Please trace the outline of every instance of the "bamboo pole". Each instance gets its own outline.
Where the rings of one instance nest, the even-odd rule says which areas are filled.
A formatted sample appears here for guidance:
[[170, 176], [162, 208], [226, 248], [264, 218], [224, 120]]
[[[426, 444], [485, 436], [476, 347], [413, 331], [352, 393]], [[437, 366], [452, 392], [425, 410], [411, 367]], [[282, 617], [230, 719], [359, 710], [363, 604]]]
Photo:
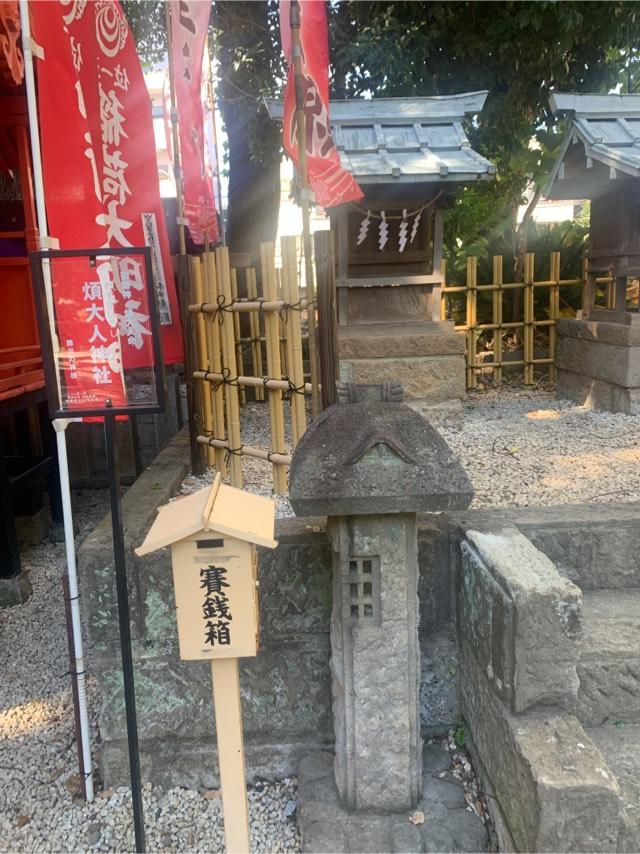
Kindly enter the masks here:
[[[267, 340], [267, 370], [269, 377], [276, 379], [282, 379], [282, 369], [280, 355], [279, 315], [274, 312], [270, 312], [265, 315], [265, 332]], [[284, 453], [285, 445], [284, 419], [282, 394], [274, 389], [269, 389], [268, 393], [272, 442], [272, 447], [276, 453]], [[262, 243], [260, 247], [261, 257], [263, 295], [267, 300], [274, 301], [276, 296], [275, 248], [273, 243]], [[273, 472], [274, 492], [279, 493], [286, 492], [286, 471], [284, 467], [273, 461]]]
[[[230, 451], [241, 449], [240, 416], [238, 389], [234, 383], [226, 383], [225, 388], [226, 418], [228, 438], [231, 443]], [[237, 367], [234, 328], [230, 318], [223, 312], [219, 315], [222, 319], [222, 338], [224, 366], [228, 371], [231, 379], [235, 379], [237, 375]], [[219, 278], [219, 287], [226, 303], [231, 301], [231, 282], [228, 247], [219, 247], [215, 249], [216, 262]], [[241, 488], [243, 484], [242, 462], [238, 453], [231, 453], [230, 458], [231, 485]]]
[[[288, 375], [296, 389], [302, 390], [304, 383], [303, 356], [300, 315], [298, 311], [288, 310], [286, 318], [286, 336], [288, 352]], [[281, 246], [283, 262], [282, 270], [284, 289], [284, 297], [290, 305], [296, 304], [299, 294], [297, 272], [297, 241], [295, 237], [282, 237]], [[292, 446], [295, 448], [306, 429], [305, 402], [304, 394], [292, 390], [291, 400]]]
[[[252, 311], [249, 315], [252, 362], [253, 373], [255, 377], [263, 377], [263, 372], [260, 321], [260, 316], [258, 312]], [[247, 295], [250, 301], [255, 301], [257, 297], [256, 273], [254, 268], [247, 268]], [[259, 386], [255, 391], [255, 401], [264, 401], [264, 390]]]
[[303, 227], [303, 249], [305, 268], [305, 282], [308, 305], [307, 317], [309, 336], [309, 353], [311, 384], [314, 390], [312, 396], [312, 412], [314, 417], [320, 413], [320, 403], [318, 383], [318, 374], [314, 288], [314, 277], [311, 250], [311, 240], [308, 171], [306, 143], [306, 117], [304, 107], [304, 94], [300, 33], [300, 8], [298, 0], [292, 0], [290, 7], [290, 16], [292, 55], [293, 60], [296, 108], [295, 115], [299, 162], [300, 197]]
[[[557, 335], [556, 328], [556, 322], [559, 316], [559, 286], [557, 285], [550, 289], [549, 296], [549, 319], [553, 321], [553, 325], [549, 327], [549, 358], [553, 360], [550, 365], [549, 370], [549, 380], [556, 381], [556, 375], [555, 360]], [[560, 281], [560, 251], [553, 251], [550, 257], [550, 279]]]
[[500, 366], [493, 369], [494, 382], [499, 385], [503, 380], [502, 364], [503, 344], [503, 331], [502, 327], [503, 319], [503, 294], [501, 285], [503, 280], [503, 256], [493, 256], [493, 284], [497, 286], [492, 295], [493, 305], [493, 321], [495, 325], [493, 349], [494, 347], [494, 361]]
[[[241, 336], [240, 323], [240, 316], [237, 312], [232, 315], [233, 320], [234, 338], [234, 344], [236, 351], [236, 360], [238, 364], [238, 372], [244, 374], [244, 358], [243, 347], [240, 341]], [[238, 293], [237, 270], [232, 267], [230, 271], [231, 279], [231, 290], [233, 303], [238, 300]], [[242, 387], [239, 392], [239, 398], [242, 406], [246, 403], [245, 391]]]
[[[286, 301], [279, 299], [267, 300], [263, 298], [259, 298], [255, 300], [240, 300], [235, 303], [225, 303], [224, 308], [225, 312], [232, 312], [249, 313], [255, 311], [261, 311], [268, 312], [279, 311], [287, 306]], [[220, 305], [210, 303], [196, 304], [194, 303], [188, 306], [189, 312], [194, 313], [202, 312], [214, 314], [220, 312]], [[304, 309], [308, 307], [308, 300], [302, 299], [299, 303], [299, 308]]]
[[[289, 346], [287, 339], [286, 321], [282, 310], [279, 314], [279, 341], [281, 364], [283, 375], [288, 376], [290, 371], [289, 350]], [[278, 300], [282, 300], [285, 304], [288, 302], [285, 292], [284, 281], [284, 270], [276, 268], [276, 283], [277, 287], [276, 291]], [[283, 310], [288, 314], [288, 308]]]
[[[233, 382], [239, 386], [244, 386], [254, 388], [264, 388], [286, 392], [290, 390], [289, 380], [283, 379], [279, 380], [272, 378], [268, 378], [238, 375]], [[215, 372], [195, 371], [193, 376], [197, 379], [205, 380], [211, 383], [221, 384], [225, 384], [226, 375], [220, 372]], [[301, 390], [304, 390], [304, 394], [310, 395], [312, 387], [310, 383], [306, 382]]]
[[[288, 454], [280, 454], [260, 448], [243, 445], [240, 455], [247, 456], [269, 462], [276, 462], [282, 466], [286, 467], [291, 465], [292, 457]], [[198, 436], [197, 441], [203, 445], [209, 445], [215, 448], [225, 449], [229, 449], [229, 442], [203, 436]]]
[[467, 258], [467, 292], [466, 310], [467, 324], [467, 388], [470, 389], [476, 388], [476, 370], [477, 372], [476, 359], [477, 340], [476, 336], [477, 314], [477, 260], [474, 256]]
[[[209, 354], [209, 366], [211, 371], [221, 375], [222, 371], [221, 338], [220, 322], [216, 316], [204, 315], [207, 334], [207, 346]], [[226, 435], [225, 426], [225, 403], [223, 386], [215, 387], [212, 394], [213, 414], [213, 436], [220, 439]], [[214, 252], [205, 252], [203, 256], [205, 289], [205, 297], [208, 302], [216, 302], [218, 293], [215, 257]], [[216, 469], [225, 478], [227, 471], [224, 452], [219, 449], [215, 451], [215, 463]]]
[[535, 321], [534, 312], [534, 253], [526, 253], [524, 269], [524, 309], [523, 332], [523, 352], [524, 362], [523, 379], [526, 386], [534, 383], [534, 325]]
[[[205, 323], [205, 318], [204, 314], [197, 314], [195, 320], [196, 347], [199, 369], [206, 371], [211, 367], [208, 357]], [[206, 382], [201, 385], [200, 392], [200, 399], [202, 403], [202, 421], [205, 432], [213, 433], [213, 418], [211, 394], [210, 386]], [[190, 256], [191, 273], [192, 277], [194, 299], [203, 301], [204, 295], [202, 268], [202, 262], [198, 256]], [[213, 451], [208, 448], [206, 459], [208, 465], [213, 465], [216, 460]]]

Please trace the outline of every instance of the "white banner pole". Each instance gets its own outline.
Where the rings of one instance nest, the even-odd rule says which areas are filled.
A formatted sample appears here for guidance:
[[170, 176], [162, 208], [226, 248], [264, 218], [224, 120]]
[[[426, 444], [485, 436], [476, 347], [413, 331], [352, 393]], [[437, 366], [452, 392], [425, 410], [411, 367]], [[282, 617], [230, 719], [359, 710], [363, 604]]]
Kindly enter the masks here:
[[[81, 621], [80, 616], [78, 584], [65, 430], [68, 421], [53, 421], [56, 432], [59, 471], [70, 596], [75, 663], [78, 694], [82, 757], [85, 775], [84, 788], [87, 801], [92, 802], [94, 798], [93, 775], [90, 744], [90, 730], [87, 701]], [[42, 167], [33, 64], [33, 57], [29, 15], [28, 0], [20, 0], [20, 12], [30, 135], [32, 158], [35, 200], [38, 223], [40, 248], [45, 251], [49, 247]], [[49, 315], [52, 325], [54, 320], [53, 299], [50, 276], [44, 276]], [[52, 341], [57, 339], [52, 328]]]

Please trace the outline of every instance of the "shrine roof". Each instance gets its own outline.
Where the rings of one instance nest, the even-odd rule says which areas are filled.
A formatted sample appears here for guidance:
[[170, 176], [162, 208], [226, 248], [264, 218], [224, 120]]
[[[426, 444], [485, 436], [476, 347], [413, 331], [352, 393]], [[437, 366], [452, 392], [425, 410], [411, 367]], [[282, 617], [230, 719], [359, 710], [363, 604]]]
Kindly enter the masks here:
[[566, 138], [556, 160], [545, 196], [551, 198], [568, 198], [577, 191], [580, 198], [592, 198], [605, 190], [615, 178], [640, 177], [640, 95], [628, 94], [605, 94], [553, 93], [549, 100], [552, 111], [557, 114], [564, 113], [570, 115], [570, 123]]
[[[488, 178], [495, 173], [495, 165], [473, 150], [463, 128], [464, 117], [481, 112], [488, 92], [482, 91], [449, 96], [331, 100], [330, 105], [330, 119], [333, 138], [343, 165], [362, 185], [435, 182], [444, 183], [459, 183]], [[283, 120], [283, 101], [265, 100], [271, 119]]]

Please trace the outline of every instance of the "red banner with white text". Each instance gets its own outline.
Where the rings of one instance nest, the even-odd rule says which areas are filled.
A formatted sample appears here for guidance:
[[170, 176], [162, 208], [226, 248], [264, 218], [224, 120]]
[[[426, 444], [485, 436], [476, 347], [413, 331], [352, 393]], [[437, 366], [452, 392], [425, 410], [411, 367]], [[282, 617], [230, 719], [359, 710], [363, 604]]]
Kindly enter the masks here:
[[213, 177], [207, 149], [204, 122], [204, 106], [207, 99], [207, 81], [203, 73], [203, 59], [206, 46], [209, 17], [211, 6], [210, 0], [169, 0], [171, 12], [171, 50], [174, 79], [183, 185], [184, 213], [192, 239], [196, 244], [217, 243], [219, 236], [218, 222], [214, 198]]
[[[322, 0], [299, 0], [300, 14], [300, 31], [303, 99], [305, 119], [307, 163], [309, 183], [319, 204], [326, 208], [363, 198], [363, 193], [353, 176], [341, 166], [340, 158], [330, 133], [328, 78], [328, 66], [329, 62], [326, 5]], [[282, 46], [288, 65], [288, 74], [284, 103], [283, 142], [285, 150], [299, 169], [299, 152], [297, 136], [295, 84], [292, 52], [290, 17], [291, 0], [280, 0], [280, 25]]]
[[[38, 65], [38, 101], [46, 204], [50, 235], [58, 239], [61, 249], [149, 246], [152, 254], [165, 363], [183, 361], [181, 328], [163, 209], [161, 205], [150, 100], [131, 33], [118, 3], [113, 0], [64, 0], [30, 3], [34, 38], [44, 51]], [[120, 341], [122, 368], [148, 367], [151, 353], [146, 341], [151, 334], [149, 310], [143, 297], [144, 282], [137, 274], [139, 259], [120, 257], [119, 269], [99, 278], [103, 302], [90, 309], [93, 322], [99, 319], [98, 337], [90, 326], [87, 341], [74, 341], [74, 348], [97, 345], [108, 347], [116, 338]], [[70, 275], [58, 288], [64, 287], [70, 320], [75, 323], [76, 338], [83, 326], [76, 321], [88, 318], [83, 292], [84, 278]], [[112, 357], [103, 364], [115, 366], [118, 360]]]

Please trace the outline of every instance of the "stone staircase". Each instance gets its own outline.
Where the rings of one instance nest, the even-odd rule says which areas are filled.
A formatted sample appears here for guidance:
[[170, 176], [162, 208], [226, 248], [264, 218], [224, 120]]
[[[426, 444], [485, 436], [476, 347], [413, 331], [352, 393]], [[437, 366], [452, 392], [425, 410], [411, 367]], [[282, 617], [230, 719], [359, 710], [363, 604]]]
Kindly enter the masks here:
[[[473, 740], [474, 757], [497, 808], [496, 822], [502, 850], [640, 852], [640, 553], [613, 532], [582, 527], [582, 537], [567, 533], [566, 523], [529, 539], [514, 527], [482, 532], [466, 530], [461, 542], [460, 584], [458, 597], [463, 709]], [[576, 561], [576, 543], [580, 543], [581, 557]]]

